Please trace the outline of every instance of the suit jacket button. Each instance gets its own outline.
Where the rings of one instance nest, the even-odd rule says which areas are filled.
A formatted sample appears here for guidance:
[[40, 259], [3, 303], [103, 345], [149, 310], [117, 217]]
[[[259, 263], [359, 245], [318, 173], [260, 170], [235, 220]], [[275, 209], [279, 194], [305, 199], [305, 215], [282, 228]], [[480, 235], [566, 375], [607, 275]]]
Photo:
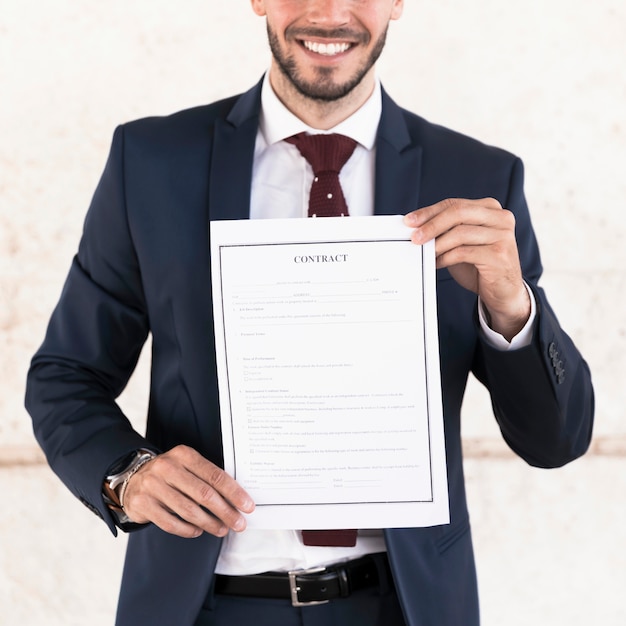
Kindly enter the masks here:
[[102, 520], [102, 515], [97, 507], [92, 504], [85, 499], [81, 497], [80, 500], [88, 509], [98, 517]]
[[558, 353], [556, 345], [553, 341], [549, 345], [548, 349], [548, 353], [551, 358], [554, 362], [555, 357], [558, 357]]

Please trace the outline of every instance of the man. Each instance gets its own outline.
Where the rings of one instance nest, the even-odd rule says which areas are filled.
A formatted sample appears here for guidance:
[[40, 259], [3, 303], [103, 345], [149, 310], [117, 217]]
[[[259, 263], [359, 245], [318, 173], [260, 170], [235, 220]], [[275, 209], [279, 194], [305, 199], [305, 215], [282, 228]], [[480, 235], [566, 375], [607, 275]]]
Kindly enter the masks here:
[[[516, 157], [434, 125], [398, 107], [381, 89], [373, 67], [383, 47], [389, 22], [402, 16], [403, 0], [252, 0], [252, 9], [266, 20], [272, 56], [270, 71], [261, 83], [243, 95], [167, 117], [142, 120], [119, 127], [86, 220], [83, 238], [43, 344], [32, 361], [26, 398], [37, 436], [53, 468], [76, 496], [110, 526], [131, 530], [118, 611], [117, 624], [351, 624], [465, 626], [478, 624], [477, 589], [462, 471], [459, 415], [464, 389], [470, 370], [488, 387], [502, 434], [512, 449], [533, 466], [560, 467], [584, 453], [591, 438], [593, 394], [587, 365], [558, 323], [537, 283], [542, 268], [523, 193], [523, 167]], [[405, 222], [416, 245], [435, 238], [438, 273], [438, 312], [451, 523], [443, 527], [391, 529], [359, 535], [355, 546], [305, 546], [298, 531], [245, 531], [244, 513], [253, 513], [254, 503], [243, 487], [223, 472], [212, 319], [208, 225], [210, 220], [306, 216], [313, 170], [289, 138], [300, 133], [330, 132], [351, 136], [358, 143], [340, 175], [350, 215], [406, 213]], [[148, 332], [153, 338], [151, 394], [146, 437], [134, 432], [114, 401], [129, 379]], [[292, 606], [287, 571], [328, 565], [326, 571], [292, 578], [315, 599], [333, 598], [328, 604]]]

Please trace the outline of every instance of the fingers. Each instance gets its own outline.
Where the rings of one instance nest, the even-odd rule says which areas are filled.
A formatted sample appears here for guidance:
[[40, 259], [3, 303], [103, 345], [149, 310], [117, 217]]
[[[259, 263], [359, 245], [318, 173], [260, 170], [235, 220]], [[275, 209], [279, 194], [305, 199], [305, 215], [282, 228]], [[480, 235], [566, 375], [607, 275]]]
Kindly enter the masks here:
[[492, 328], [507, 337], [512, 336], [523, 326], [530, 313], [530, 304], [528, 294], [524, 285], [515, 235], [515, 218], [511, 212], [502, 208], [499, 202], [491, 197], [478, 200], [448, 199], [410, 213], [404, 217], [405, 224], [414, 229], [410, 240], [420, 245], [434, 239], [437, 268], [448, 268], [453, 278], [462, 286], [478, 294], [491, 316]]
[[246, 521], [241, 512], [249, 513], [254, 510], [254, 503], [249, 495], [234, 479], [194, 450], [184, 446], [179, 446], [159, 456], [136, 473], [129, 482], [126, 492], [124, 506], [128, 516], [134, 521], [140, 523], [152, 522], [165, 531], [184, 537], [194, 537], [204, 532], [223, 537], [230, 529], [239, 532], [245, 529]]
[[181, 456], [187, 469], [199, 479], [194, 484], [196, 491], [191, 495], [197, 497], [199, 502], [204, 505], [209, 504], [218, 505], [218, 494], [237, 509], [249, 513], [254, 510], [254, 504], [252, 499], [246, 491], [229, 475], [223, 470], [206, 459], [193, 449], [184, 446], [180, 446], [171, 451]]
[[[461, 225], [445, 232], [436, 239], [435, 248], [439, 267], [452, 265], [463, 262], [479, 265], [491, 251], [498, 256], [505, 251], [503, 244], [509, 238], [506, 231], [491, 227]], [[488, 250], [488, 247], [495, 247], [495, 250]]]
[[[481, 200], [447, 199], [405, 215], [404, 220], [405, 224], [414, 229], [412, 236], [412, 241], [417, 244], [423, 244], [432, 239], [436, 239], [446, 233], [464, 226], [469, 226], [500, 230], [514, 230], [514, 217], [512, 213], [503, 209], [498, 201], [492, 198], [486, 198]], [[474, 245], [480, 245], [480, 235], [486, 236], [486, 231], [466, 229], [456, 232], [457, 240], [462, 239], [468, 233], [474, 233]]]
[[482, 272], [484, 278], [488, 278], [488, 273], [495, 271], [496, 276], [503, 274], [519, 273], [519, 263], [515, 233], [515, 218], [511, 212], [502, 208], [497, 200], [490, 198], [478, 200], [449, 199], [405, 215], [405, 223], [414, 228], [411, 238], [414, 243], [423, 244], [432, 239], [435, 239], [435, 252], [439, 269], [467, 263]]

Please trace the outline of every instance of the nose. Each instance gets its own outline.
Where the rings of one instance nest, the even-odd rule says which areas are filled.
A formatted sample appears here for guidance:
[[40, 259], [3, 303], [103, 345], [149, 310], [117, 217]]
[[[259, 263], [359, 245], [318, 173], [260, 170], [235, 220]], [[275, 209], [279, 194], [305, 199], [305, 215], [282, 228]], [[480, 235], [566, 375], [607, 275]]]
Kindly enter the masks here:
[[336, 27], [344, 25], [350, 21], [349, 10], [348, 11], [351, 0], [310, 0], [309, 5], [308, 20], [313, 24], [322, 25], [328, 27]]

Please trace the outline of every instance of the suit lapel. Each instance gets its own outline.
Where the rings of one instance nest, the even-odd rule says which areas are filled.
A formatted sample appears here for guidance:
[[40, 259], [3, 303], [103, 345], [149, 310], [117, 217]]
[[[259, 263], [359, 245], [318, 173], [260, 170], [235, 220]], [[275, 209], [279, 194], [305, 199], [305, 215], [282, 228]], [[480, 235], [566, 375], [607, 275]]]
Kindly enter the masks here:
[[254, 88], [240, 96], [226, 118], [217, 120], [215, 124], [209, 175], [209, 220], [247, 219], [249, 215], [252, 170], [255, 144], [259, 121], [261, 86], [259, 82]]
[[[256, 86], [241, 96], [225, 119], [218, 119], [215, 125], [209, 177], [209, 220], [245, 219], [249, 217], [250, 196], [254, 149], [259, 120], [261, 89], [261, 81]], [[410, 135], [402, 111], [383, 90], [383, 108], [377, 136], [377, 144], [374, 212], [378, 215], [403, 214], [418, 208], [421, 172], [422, 149]]]
[[374, 211], [375, 215], [404, 214], [418, 208], [421, 173], [422, 149], [410, 135], [402, 111], [383, 90], [383, 103], [381, 119], [377, 135], [376, 158], [376, 170]]

